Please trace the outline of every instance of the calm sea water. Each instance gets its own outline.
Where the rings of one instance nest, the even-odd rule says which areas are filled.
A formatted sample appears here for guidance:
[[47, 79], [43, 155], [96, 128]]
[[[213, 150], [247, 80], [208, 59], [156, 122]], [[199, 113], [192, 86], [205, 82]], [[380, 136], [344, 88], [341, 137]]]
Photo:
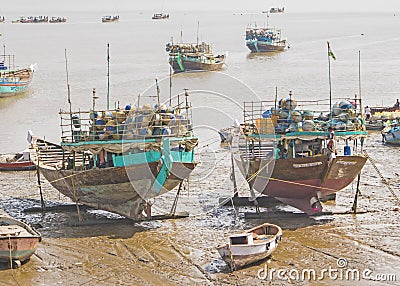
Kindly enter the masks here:
[[[242, 119], [241, 105], [244, 100], [273, 99], [276, 86], [281, 97], [286, 96], [290, 89], [297, 100], [329, 98], [327, 45], [325, 41], [329, 40], [337, 61], [331, 61], [332, 91], [334, 97], [353, 97], [358, 91], [358, 52], [361, 51], [361, 87], [365, 105], [392, 105], [398, 97], [400, 55], [396, 48], [400, 42], [400, 17], [389, 13], [373, 14], [318, 14], [290, 13], [270, 15], [269, 25], [281, 28], [291, 47], [286, 52], [270, 55], [251, 55], [244, 44], [244, 32], [247, 25], [256, 23], [260, 26], [266, 24], [265, 13], [197, 12], [172, 12], [169, 20], [157, 21], [151, 20], [152, 12], [120, 12], [120, 23], [101, 23], [102, 14], [98, 12], [82, 12], [54, 13], [54, 15], [67, 17], [69, 22], [61, 24], [12, 24], [11, 20], [18, 18], [20, 14], [6, 14], [7, 22], [0, 25], [7, 53], [15, 54], [17, 63], [21, 67], [37, 62], [38, 68], [28, 92], [21, 95], [0, 99], [0, 153], [17, 151], [26, 147], [26, 135], [28, 128], [38, 135], [58, 142], [60, 134], [58, 112], [60, 108], [68, 109], [64, 50], [67, 49], [69, 76], [73, 109], [86, 109], [91, 106], [92, 87], [97, 89], [99, 107], [106, 107], [107, 76], [106, 45], [110, 42], [110, 75], [111, 105], [120, 100], [121, 107], [128, 103], [135, 103], [138, 94], [143, 94], [143, 102], [147, 96], [155, 94], [154, 80], [159, 77], [163, 99], [167, 99], [169, 94], [168, 80], [169, 68], [165, 44], [173, 38], [174, 42], [182, 40], [188, 42], [196, 42], [198, 22], [200, 41], [211, 42], [215, 53], [227, 52], [226, 69], [221, 73], [186, 74], [173, 76], [173, 94], [180, 92], [185, 88], [208, 92], [193, 92], [191, 99], [193, 106], [197, 108], [197, 125], [207, 125], [207, 129], [217, 129], [231, 124], [233, 118]], [[156, 101], [148, 96], [147, 100]]]

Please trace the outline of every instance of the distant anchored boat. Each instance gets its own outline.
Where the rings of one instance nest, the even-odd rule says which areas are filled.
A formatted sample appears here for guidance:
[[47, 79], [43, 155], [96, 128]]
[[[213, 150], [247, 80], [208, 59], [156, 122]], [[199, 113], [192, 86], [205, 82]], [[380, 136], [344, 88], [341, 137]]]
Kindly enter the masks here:
[[269, 13], [283, 13], [285, 12], [285, 8], [283, 7], [281, 8], [277, 7], [271, 7], [269, 11]]
[[252, 263], [262, 260], [269, 256], [274, 252], [282, 238], [282, 231], [280, 227], [273, 224], [265, 223], [248, 230], [247, 230], [242, 233], [229, 236], [229, 244], [217, 248], [222, 258], [227, 264], [232, 271], [236, 270]]
[[269, 52], [282, 51], [286, 48], [287, 44], [287, 40], [281, 38], [281, 30], [273, 28], [259, 28], [253, 27], [255, 28], [246, 28], [246, 45], [251, 52]]
[[102, 21], [103, 23], [112, 22], [118, 22], [119, 20], [119, 15], [115, 15], [117, 16], [104, 16], [102, 17]]
[[11, 21], [13, 22], [11, 23], [47, 23], [48, 21], [48, 16], [30, 16], [28, 17], [20, 17], [19, 19]]
[[0, 58], [2, 58], [0, 61], [0, 97], [9, 96], [23, 91], [27, 88], [30, 83], [32, 79], [34, 70], [36, 69], [36, 65], [31, 65], [30, 67], [19, 69], [15, 67], [14, 60], [14, 55], [2, 55]]
[[212, 52], [211, 45], [204, 42], [200, 44], [185, 43], [175, 44], [170, 42], [166, 46], [166, 51], [169, 52], [169, 63], [172, 68], [174, 72], [195, 71], [214, 71], [221, 70], [225, 62], [225, 54], [214, 55]]
[[153, 13], [152, 19], [169, 19], [169, 14], [159, 13], [155, 13], [154, 15]]
[[4, 16], [0, 16], [0, 23], [6, 22], [5, 21], [5, 17]]
[[25, 223], [7, 216], [0, 216], [0, 262], [7, 263], [11, 263], [13, 268], [19, 267], [22, 263], [30, 258], [35, 252], [41, 240], [41, 235], [36, 230]]
[[50, 18], [49, 23], [63, 23], [67, 21], [67, 19], [63, 17], [51, 17], [51, 20]]

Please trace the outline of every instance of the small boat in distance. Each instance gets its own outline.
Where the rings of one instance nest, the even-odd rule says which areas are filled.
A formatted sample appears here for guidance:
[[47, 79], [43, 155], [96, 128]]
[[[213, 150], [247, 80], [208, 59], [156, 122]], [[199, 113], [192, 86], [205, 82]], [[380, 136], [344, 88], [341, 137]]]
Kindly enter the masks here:
[[115, 15], [117, 16], [104, 16], [102, 17], [102, 21], [103, 23], [114, 22], [118, 22], [119, 20], [119, 15]]
[[51, 17], [51, 20], [50, 18], [49, 23], [63, 23], [67, 21], [68, 20], [64, 17]]
[[287, 40], [281, 38], [281, 30], [273, 28], [259, 28], [256, 27], [252, 28], [246, 28], [246, 45], [250, 51], [255, 53], [262, 52], [269, 52], [284, 51], [287, 45]]
[[14, 55], [5, 55], [0, 56], [1, 60], [0, 61], [0, 97], [4, 97], [19, 93], [23, 91], [27, 88], [30, 83], [32, 79], [34, 70], [36, 69], [36, 64], [32, 65], [27, 68], [19, 69], [15, 67], [15, 59]]
[[48, 16], [30, 16], [28, 17], [20, 17], [19, 19], [11, 21], [13, 22], [11, 23], [47, 23], [48, 21]]
[[41, 240], [41, 235], [35, 229], [23, 222], [4, 215], [0, 215], [0, 262], [5, 263], [12, 263], [11, 267], [18, 268], [21, 264], [29, 259], [35, 252]]
[[169, 14], [159, 13], [155, 13], [154, 15], [153, 13], [152, 19], [169, 19]]
[[229, 236], [229, 244], [217, 248], [217, 249], [222, 258], [227, 264], [232, 271], [236, 270], [245, 266], [264, 259], [269, 256], [274, 252], [282, 238], [282, 229], [276, 225], [268, 223], [264, 223], [251, 229], [247, 230], [242, 233]]
[[195, 71], [214, 71], [221, 70], [223, 65], [224, 65], [226, 56], [223, 54], [213, 55], [211, 45], [204, 42], [200, 44], [189, 43], [185, 43], [175, 44], [170, 42], [166, 44], [166, 51], [169, 52], [169, 63], [172, 68], [174, 72]]
[[0, 23], [4, 23], [5, 21], [5, 17], [4, 16], [0, 16]]
[[35, 164], [30, 160], [30, 150], [26, 150], [20, 153], [5, 155], [0, 156], [0, 171], [22, 171], [35, 170], [36, 168]]
[[285, 8], [283, 7], [281, 8], [277, 7], [271, 7], [269, 11], [269, 13], [283, 13], [285, 12]]

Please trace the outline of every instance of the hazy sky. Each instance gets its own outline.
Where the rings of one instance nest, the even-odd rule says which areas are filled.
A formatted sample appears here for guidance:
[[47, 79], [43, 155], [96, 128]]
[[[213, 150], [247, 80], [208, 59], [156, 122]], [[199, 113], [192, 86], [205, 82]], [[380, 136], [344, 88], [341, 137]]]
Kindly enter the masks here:
[[228, 0], [151, 0], [144, 1], [140, 0], [10, 0], [12, 1], [1, 0], [0, 15], [9, 12], [36, 12], [59, 11], [115, 11], [122, 12], [126, 10], [132, 11], [137, 10], [151, 10], [155, 11], [163, 10], [167, 12], [175, 11], [206, 10], [248, 11], [260, 11], [265, 10], [271, 7], [280, 7], [284, 6], [287, 12], [316, 12], [320, 11], [329, 12], [329, 11], [336, 12], [396, 12], [400, 11], [400, 0], [383, 0], [379, 1], [369, 0], [269, 0], [252, 0], [248, 1]]

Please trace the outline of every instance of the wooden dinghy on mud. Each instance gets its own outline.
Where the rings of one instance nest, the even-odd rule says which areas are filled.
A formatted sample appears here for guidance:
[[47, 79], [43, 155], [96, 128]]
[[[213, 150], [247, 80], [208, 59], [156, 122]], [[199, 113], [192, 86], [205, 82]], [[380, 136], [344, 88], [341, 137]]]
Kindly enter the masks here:
[[0, 156], [0, 171], [24, 171], [35, 170], [36, 168], [35, 164], [30, 160], [30, 154], [29, 150], [28, 150], [23, 151], [23, 152], [11, 155], [6, 155]]
[[251, 229], [247, 230], [242, 233], [229, 236], [229, 244], [217, 248], [217, 249], [223, 259], [232, 271], [236, 270], [250, 264], [264, 259], [273, 253], [281, 240], [282, 235], [282, 231], [280, 227], [276, 225], [268, 223], [264, 223]]
[[15, 268], [19, 267], [22, 263], [28, 260], [35, 252], [41, 239], [41, 235], [33, 228], [27, 224], [21, 221], [12, 218], [7, 216], [0, 215], [0, 263], [12, 263], [12, 267]]

